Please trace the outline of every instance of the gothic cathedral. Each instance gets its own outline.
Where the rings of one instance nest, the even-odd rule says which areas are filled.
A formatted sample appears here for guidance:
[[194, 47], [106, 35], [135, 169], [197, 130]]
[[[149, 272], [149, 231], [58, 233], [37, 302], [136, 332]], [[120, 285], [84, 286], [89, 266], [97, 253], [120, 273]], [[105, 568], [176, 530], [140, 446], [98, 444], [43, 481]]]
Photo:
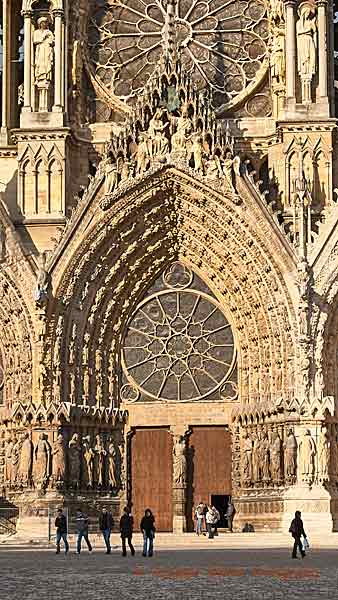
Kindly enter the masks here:
[[108, 502], [116, 515], [129, 503], [137, 521], [147, 505], [155, 512], [158, 530], [180, 533], [192, 530], [194, 507], [202, 500], [225, 509], [230, 497], [237, 507], [235, 529], [283, 530], [295, 509], [302, 511], [310, 528], [328, 532], [338, 528], [338, 146], [335, 99], [334, 5], [330, 0], [5, 0], [0, 3], [1, 128], [0, 133], [0, 497], [19, 509], [18, 530], [45, 528], [49, 511], [65, 505], [71, 513], [79, 503], [91, 514]]

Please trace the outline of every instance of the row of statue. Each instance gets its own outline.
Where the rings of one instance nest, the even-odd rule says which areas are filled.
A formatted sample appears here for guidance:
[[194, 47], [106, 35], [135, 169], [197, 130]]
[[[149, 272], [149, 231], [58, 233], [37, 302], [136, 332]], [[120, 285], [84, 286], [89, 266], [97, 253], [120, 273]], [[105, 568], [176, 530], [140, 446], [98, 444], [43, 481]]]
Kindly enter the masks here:
[[[129, 177], [142, 176], [149, 168], [153, 161], [166, 162], [171, 154], [183, 156], [188, 164], [192, 166], [197, 173], [213, 180], [218, 179], [223, 179], [228, 188], [233, 189], [233, 173], [240, 175], [240, 159], [238, 155], [234, 157], [229, 149], [225, 151], [224, 157], [215, 153], [211, 153], [209, 145], [200, 132], [194, 132], [192, 119], [189, 115], [187, 107], [183, 106], [180, 116], [171, 116], [165, 108], [157, 108], [149, 123], [147, 131], [138, 133], [138, 143], [130, 143], [130, 161], [123, 161], [121, 165], [113, 161], [108, 146], [99, 167], [101, 173], [105, 173], [105, 194], [108, 195], [113, 193], [120, 183], [125, 182]], [[175, 133], [169, 133], [175, 129]]]
[[112, 436], [107, 439], [98, 433], [93, 444], [90, 434], [81, 438], [78, 433], [74, 433], [69, 442], [66, 444], [61, 432], [51, 446], [46, 433], [40, 433], [35, 447], [33, 444], [30, 433], [15, 434], [6, 442], [5, 467], [5, 477], [6, 485], [12, 489], [31, 487], [42, 490], [47, 488], [50, 484], [54, 487], [59, 488], [68, 487], [72, 489], [109, 489], [116, 494], [121, 488], [122, 451]]
[[[316, 8], [314, 3], [307, 0], [300, 3], [298, 10], [298, 19], [296, 23], [297, 49], [297, 69], [301, 82], [302, 102], [307, 103], [311, 102], [311, 82], [316, 72], [317, 64], [317, 31]], [[273, 0], [271, 4], [272, 42], [270, 60], [272, 83], [275, 85], [285, 84], [286, 68], [285, 43], [286, 33], [285, 28], [284, 3], [280, 0]]]
[[[337, 472], [338, 460], [338, 448], [337, 443], [331, 445], [326, 428], [322, 428], [316, 443], [308, 429], [303, 432], [298, 442], [293, 431], [289, 429], [284, 444], [278, 432], [274, 430], [269, 438], [267, 431], [259, 431], [251, 438], [247, 432], [243, 434], [241, 444], [241, 482], [243, 486], [281, 484], [284, 480], [291, 484], [297, 481], [309, 484], [315, 482], [325, 482], [329, 480], [330, 472]], [[335, 447], [335, 456], [332, 448]]]

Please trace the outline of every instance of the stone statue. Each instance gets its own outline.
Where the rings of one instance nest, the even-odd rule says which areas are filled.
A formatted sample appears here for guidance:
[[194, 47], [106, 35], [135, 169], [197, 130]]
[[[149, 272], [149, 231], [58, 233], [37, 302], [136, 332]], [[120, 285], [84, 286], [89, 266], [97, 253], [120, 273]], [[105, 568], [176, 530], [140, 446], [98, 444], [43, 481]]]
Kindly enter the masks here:
[[247, 433], [245, 433], [242, 438], [241, 459], [241, 470], [243, 483], [251, 483], [253, 475], [252, 462], [252, 442]]
[[18, 481], [23, 485], [28, 485], [31, 481], [32, 470], [33, 462], [33, 445], [29, 433], [25, 433], [23, 437], [23, 443], [21, 448], [20, 455], [18, 473]]
[[33, 35], [33, 43], [35, 47], [35, 59], [34, 63], [35, 73], [35, 82], [46, 81], [50, 82], [52, 79], [53, 57], [54, 36], [49, 27], [49, 22], [47, 17], [40, 17], [37, 22], [38, 27]]
[[69, 481], [70, 485], [74, 488], [78, 488], [80, 486], [81, 470], [81, 466], [82, 450], [79, 439], [79, 433], [74, 433], [69, 443], [68, 447], [69, 469]]
[[202, 141], [201, 136], [198, 134], [194, 134], [192, 137], [191, 153], [193, 157], [194, 161], [194, 170], [201, 174], [204, 174], [203, 156], [203, 152]]
[[77, 327], [75, 321], [72, 326], [71, 339], [70, 337], [69, 348], [69, 364], [73, 364], [75, 361], [75, 349], [76, 331]]
[[117, 167], [115, 163], [114, 164], [108, 156], [105, 163], [104, 171], [105, 175], [105, 195], [111, 194], [117, 188], [118, 184], [118, 178]]
[[283, 0], [271, 0], [270, 5], [271, 3], [271, 19], [275, 22], [279, 21], [280, 22], [284, 20], [284, 5]]
[[326, 428], [323, 428], [320, 433], [318, 443], [318, 477], [320, 481], [327, 481], [329, 478], [330, 453], [330, 442], [328, 438]]
[[113, 439], [111, 439], [108, 449], [108, 466], [109, 468], [108, 472], [109, 480], [109, 485], [113, 490], [119, 487], [119, 483], [120, 458], [118, 450], [115, 443]]
[[256, 438], [254, 439], [252, 456], [253, 464], [253, 480], [256, 482], [260, 480], [261, 476], [260, 459], [261, 461], [261, 450], [260, 446], [261, 446], [260, 432], [257, 432]]
[[43, 489], [47, 486], [48, 480], [50, 474], [51, 456], [51, 451], [49, 443], [48, 443], [46, 434], [40, 433], [37, 445], [35, 449], [34, 480], [36, 485], [39, 489]]
[[271, 73], [272, 83], [279, 84], [284, 83], [285, 79], [285, 30], [278, 27], [273, 27], [273, 42], [270, 59]]
[[0, 224], [0, 261], [2, 261], [5, 259], [6, 255], [6, 233], [4, 225], [1, 222]]
[[297, 37], [297, 54], [298, 72], [300, 76], [302, 85], [302, 99], [303, 103], [311, 103], [311, 81], [316, 71], [317, 28], [315, 14], [315, 6], [307, 0], [300, 5], [298, 12], [299, 18], [296, 25]]
[[305, 430], [305, 431], [300, 440], [299, 445], [299, 471], [301, 480], [305, 482], [309, 482], [312, 480], [314, 471], [314, 461], [316, 453], [316, 448], [315, 443], [311, 435], [309, 430]]
[[18, 481], [18, 474], [20, 455], [21, 451], [22, 439], [18, 439], [15, 435], [13, 439], [13, 444], [11, 456], [11, 460], [12, 466], [11, 470], [12, 474], [12, 484], [16, 484]]
[[97, 482], [100, 487], [104, 486], [106, 477], [105, 478], [106, 464], [106, 460], [107, 452], [104, 446], [103, 440], [101, 438], [100, 434], [96, 434], [96, 445], [95, 449], [97, 460], [97, 467], [96, 471], [97, 477]]
[[335, 427], [333, 424], [332, 428], [332, 432], [330, 446], [330, 466], [329, 470], [332, 478], [336, 480], [338, 477], [338, 448], [337, 437]]
[[16, 439], [14, 436], [13, 441], [11, 437], [10, 436], [6, 442], [5, 451], [5, 481], [10, 484], [11, 484], [13, 479], [12, 476], [12, 455], [13, 447], [15, 443]]
[[293, 478], [296, 476], [297, 460], [297, 443], [296, 439], [292, 430], [289, 430], [285, 445], [285, 474], [287, 478]]
[[139, 142], [137, 146], [136, 155], [136, 175], [142, 175], [147, 169], [149, 165], [149, 154], [148, 150], [149, 146], [148, 141], [146, 134], [142, 133], [139, 136]]
[[169, 150], [168, 140], [163, 131], [168, 127], [169, 123], [163, 124], [161, 118], [165, 109], [157, 108], [152, 118], [149, 123], [148, 132], [148, 148], [149, 154], [151, 158], [156, 156], [160, 158], [165, 156]]
[[174, 485], [183, 485], [186, 483], [187, 469], [187, 462], [185, 454], [185, 438], [182, 436], [176, 436], [175, 439], [173, 449], [173, 481]]
[[270, 453], [271, 459], [271, 475], [274, 482], [280, 482], [282, 479], [281, 450], [282, 452], [282, 442], [278, 432], [274, 432], [272, 439], [271, 449]]
[[52, 470], [53, 478], [54, 482], [65, 482], [66, 458], [66, 450], [63, 436], [61, 432], [60, 432], [57, 437], [53, 444], [52, 451]]
[[270, 472], [270, 446], [267, 434], [264, 433], [262, 438], [260, 452], [261, 469], [262, 475], [262, 480], [265, 482], [269, 481], [271, 477]]
[[223, 177], [223, 173], [221, 163], [218, 155], [215, 154], [208, 159], [206, 163], [206, 176], [210, 179], [218, 179], [219, 177]]
[[46, 268], [46, 261], [47, 257], [45, 252], [42, 252], [39, 256], [38, 264], [39, 268], [37, 279], [37, 285], [34, 296], [35, 296], [35, 300], [38, 305], [41, 305], [47, 300], [49, 291], [50, 283], [50, 278]]
[[182, 109], [181, 115], [178, 117], [173, 117], [176, 123], [176, 132], [172, 136], [171, 141], [172, 151], [176, 152], [187, 151], [187, 136], [191, 133], [192, 129], [192, 121], [188, 115], [188, 111], [186, 105]]
[[84, 446], [84, 455], [85, 467], [84, 480], [87, 484], [87, 486], [93, 488], [95, 479], [94, 475], [95, 463], [95, 452], [92, 447], [91, 442], [90, 436], [86, 436], [83, 440]]

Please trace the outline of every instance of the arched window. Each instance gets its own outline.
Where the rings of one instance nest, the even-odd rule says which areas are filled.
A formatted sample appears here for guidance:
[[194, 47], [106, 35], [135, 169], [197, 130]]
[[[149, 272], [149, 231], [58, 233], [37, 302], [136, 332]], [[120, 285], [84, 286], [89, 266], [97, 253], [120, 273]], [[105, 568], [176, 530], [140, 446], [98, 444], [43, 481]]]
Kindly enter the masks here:
[[62, 170], [61, 166], [58, 161], [54, 160], [49, 164], [49, 211], [54, 214], [58, 214], [62, 213]]
[[27, 216], [36, 214], [35, 197], [35, 178], [33, 169], [31, 161], [29, 159], [24, 163], [21, 174], [22, 180], [22, 197], [24, 200], [24, 204], [22, 207], [22, 212]]

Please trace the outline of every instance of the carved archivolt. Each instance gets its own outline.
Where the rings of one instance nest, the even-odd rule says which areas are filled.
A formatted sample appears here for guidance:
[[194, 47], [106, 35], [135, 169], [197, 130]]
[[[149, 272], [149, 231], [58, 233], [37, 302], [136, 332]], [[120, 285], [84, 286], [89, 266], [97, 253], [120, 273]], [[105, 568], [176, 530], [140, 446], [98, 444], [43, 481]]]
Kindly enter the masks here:
[[72, 230], [68, 234], [67, 253], [52, 259], [55, 302], [51, 307], [48, 335], [51, 345], [53, 384], [50, 394], [75, 403], [115, 406], [118, 401], [121, 343], [124, 326], [150, 283], [171, 261], [180, 260], [195, 271], [208, 285], [221, 305], [226, 306], [234, 325], [241, 355], [239, 370], [240, 397], [244, 401], [273, 398], [294, 393], [294, 368], [296, 356], [293, 337], [295, 313], [282, 272], [293, 270], [292, 256], [283, 249], [277, 232], [272, 235], [266, 223], [266, 218], [247, 192], [246, 210], [242, 204], [234, 204], [233, 197], [217, 193], [213, 188], [197, 180], [194, 171], [166, 166], [143, 178], [114, 200], [113, 207], [106, 202], [104, 212], [98, 208], [102, 200], [102, 189], [96, 193], [80, 224], [75, 217]]

